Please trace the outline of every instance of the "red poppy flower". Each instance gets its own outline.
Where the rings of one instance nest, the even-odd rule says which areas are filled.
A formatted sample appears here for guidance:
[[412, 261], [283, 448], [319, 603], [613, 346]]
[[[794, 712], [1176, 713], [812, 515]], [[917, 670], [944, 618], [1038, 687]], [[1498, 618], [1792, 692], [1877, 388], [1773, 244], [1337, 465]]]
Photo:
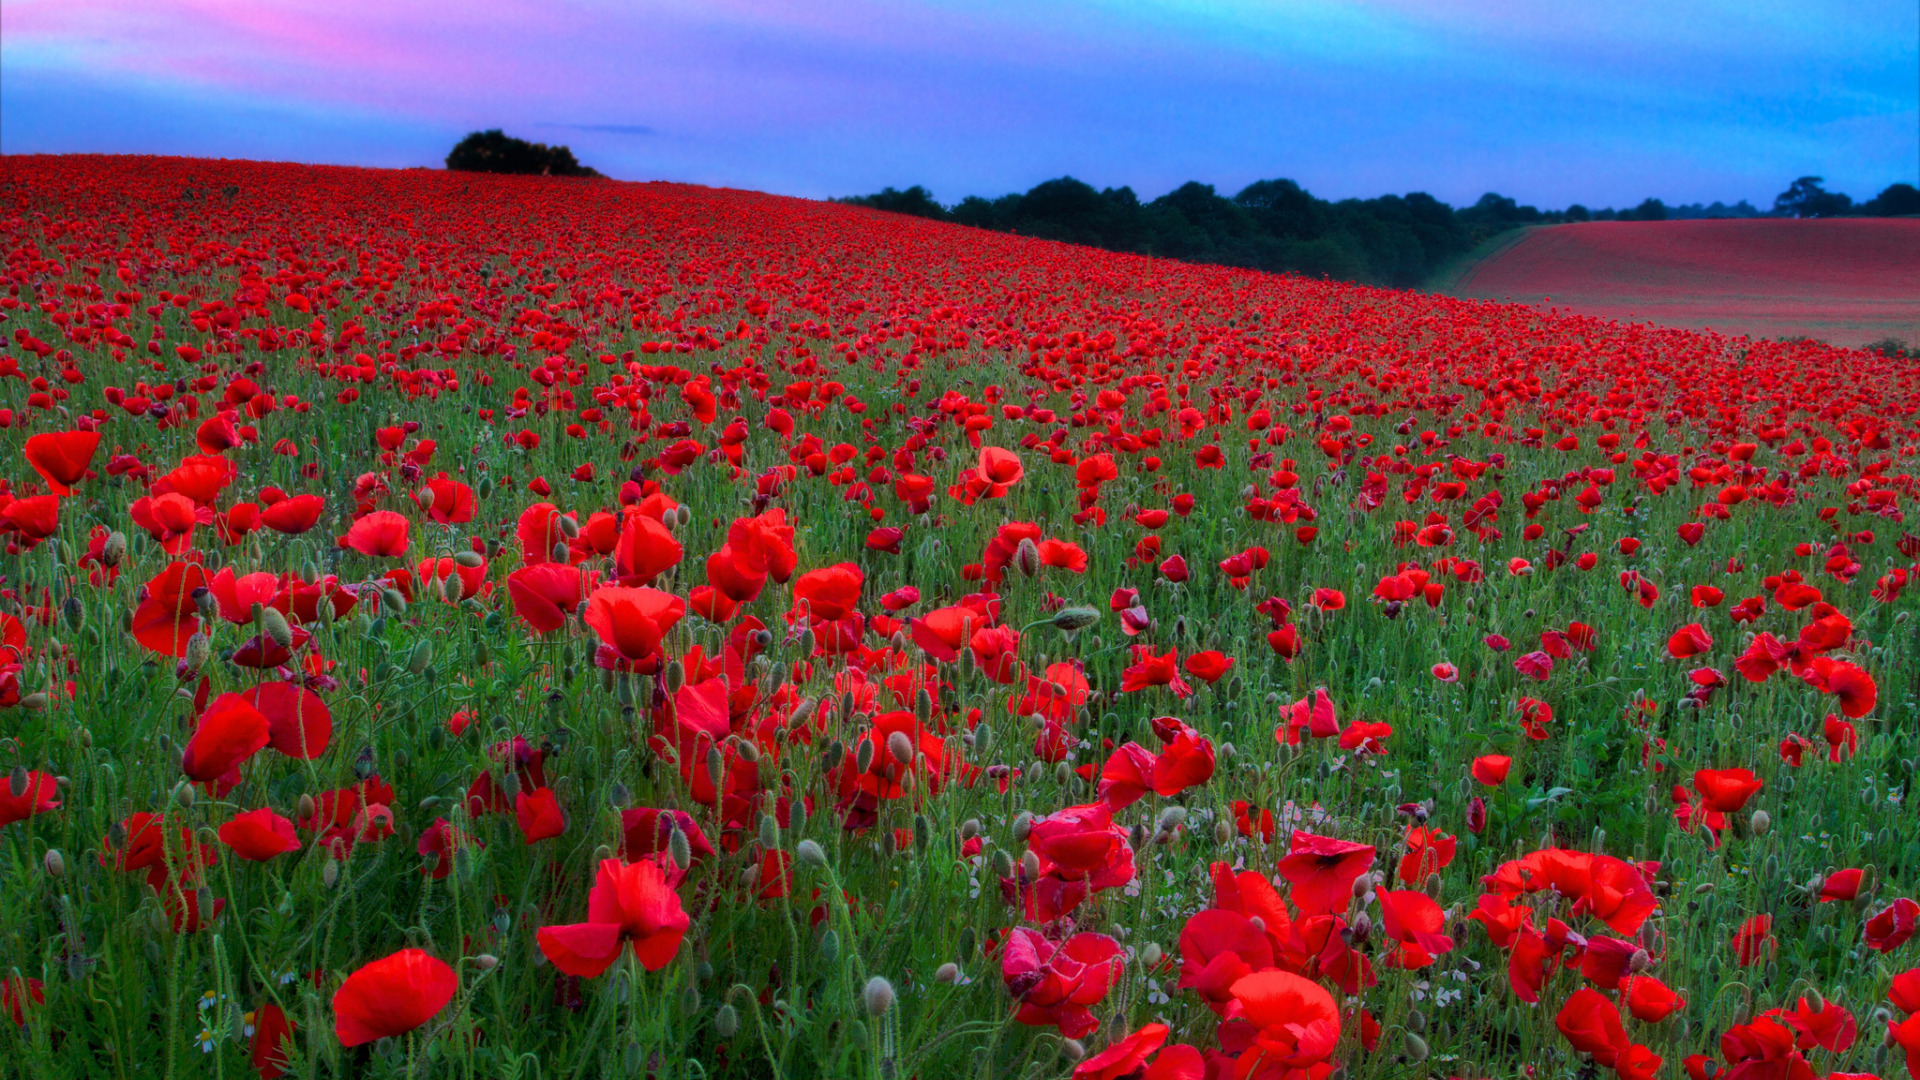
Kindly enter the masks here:
[[397, 558], [405, 555], [409, 542], [409, 522], [404, 516], [392, 511], [375, 511], [359, 519], [350, 526], [342, 545], [365, 555], [381, 558]]
[[635, 588], [608, 586], [595, 590], [588, 600], [587, 623], [599, 636], [601, 644], [595, 661], [600, 667], [634, 669], [658, 661], [661, 640], [683, 617], [686, 605], [679, 597], [647, 587]]
[[197, 726], [185, 749], [181, 766], [183, 772], [194, 781], [211, 782], [236, 768], [269, 743], [271, 737], [268, 719], [238, 694], [228, 693], [216, 699], [201, 713]]
[[297, 850], [302, 846], [295, 832], [293, 822], [277, 814], [270, 808], [262, 808], [237, 815], [219, 828], [218, 837], [241, 859], [251, 861], [266, 861], [285, 853]]
[[1473, 778], [1484, 786], [1495, 787], [1504, 784], [1510, 773], [1512, 758], [1505, 755], [1490, 754], [1477, 757], [1473, 760], [1470, 770]]
[[541, 927], [536, 936], [541, 950], [556, 967], [567, 974], [589, 978], [597, 976], [616, 961], [628, 942], [643, 968], [652, 972], [665, 966], [677, 952], [691, 922], [660, 864], [650, 859], [632, 863], [611, 859], [601, 861], [588, 902], [588, 922]]
[[1280, 875], [1292, 884], [1291, 899], [1303, 914], [1338, 913], [1345, 912], [1352, 897], [1352, 884], [1371, 867], [1375, 856], [1375, 847], [1294, 830], [1291, 837], [1289, 854], [1280, 860], [1277, 868]]
[[75, 484], [85, 477], [102, 437], [98, 431], [41, 432], [26, 439], [23, 449], [28, 463], [47, 482], [49, 490], [56, 495], [70, 495]]
[[460, 981], [451, 967], [421, 949], [406, 949], [367, 964], [348, 976], [331, 1000], [336, 1015], [335, 1032], [341, 1045], [348, 1048], [408, 1033], [428, 1022], [452, 1000]]

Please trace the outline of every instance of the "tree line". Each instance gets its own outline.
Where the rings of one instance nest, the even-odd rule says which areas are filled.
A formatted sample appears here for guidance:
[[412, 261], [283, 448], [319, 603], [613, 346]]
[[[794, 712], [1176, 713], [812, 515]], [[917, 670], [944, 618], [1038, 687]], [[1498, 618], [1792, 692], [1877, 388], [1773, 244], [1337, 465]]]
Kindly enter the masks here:
[[1776, 200], [1771, 214], [1742, 203], [1670, 207], [1652, 197], [1633, 208], [1592, 210], [1578, 204], [1547, 212], [1491, 192], [1470, 206], [1455, 208], [1425, 193], [1332, 201], [1316, 198], [1291, 179], [1261, 180], [1228, 198], [1206, 184], [1191, 181], [1152, 201], [1142, 201], [1130, 187], [1099, 189], [1068, 176], [993, 199], [970, 196], [951, 206], [941, 205], [923, 185], [840, 199], [843, 203], [1112, 250], [1254, 269], [1289, 272], [1395, 287], [1414, 287], [1430, 279], [1442, 266], [1496, 236], [1519, 226], [1600, 220], [1665, 220], [1674, 218], [1790, 216], [1811, 217], [1851, 213], [1890, 215], [1920, 213], [1920, 189], [1897, 183], [1866, 204], [1824, 191], [1820, 177], [1801, 178]]

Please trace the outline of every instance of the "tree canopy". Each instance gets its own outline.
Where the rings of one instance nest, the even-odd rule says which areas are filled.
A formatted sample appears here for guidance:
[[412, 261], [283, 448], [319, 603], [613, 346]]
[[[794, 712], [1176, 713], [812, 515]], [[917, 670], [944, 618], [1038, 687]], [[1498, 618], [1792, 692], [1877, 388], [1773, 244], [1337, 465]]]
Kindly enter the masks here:
[[507, 136], [499, 129], [471, 132], [455, 146], [446, 159], [446, 168], [452, 171], [574, 177], [600, 177], [600, 173], [579, 163], [567, 146], [550, 146]]

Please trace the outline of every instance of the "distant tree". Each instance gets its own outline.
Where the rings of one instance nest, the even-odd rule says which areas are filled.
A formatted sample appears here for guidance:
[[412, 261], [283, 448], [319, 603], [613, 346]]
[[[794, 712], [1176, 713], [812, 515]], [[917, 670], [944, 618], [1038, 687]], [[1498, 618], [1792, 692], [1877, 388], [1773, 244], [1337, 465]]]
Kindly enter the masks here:
[[1571, 222], [1584, 222], [1589, 221], [1592, 215], [1584, 205], [1576, 203], [1568, 206], [1563, 214], [1565, 220]]
[[915, 185], [902, 192], [890, 186], [875, 195], [850, 197], [839, 201], [885, 211], [937, 219], [947, 219], [947, 211], [935, 200], [927, 189], [920, 185]]
[[1873, 216], [1899, 216], [1920, 214], [1920, 189], [1911, 184], [1902, 182], [1890, 185], [1875, 198], [1861, 207], [1862, 211]]
[[471, 133], [456, 145], [446, 159], [446, 168], [451, 171], [578, 177], [597, 177], [601, 175], [596, 170], [580, 165], [567, 146], [552, 147], [504, 135], [500, 128]]
[[1781, 216], [1800, 218], [1815, 218], [1841, 216], [1852, 208], [1852, 199], [1844, 194], [1827, 192], [1823, 186], [1823, 177], [1805, 176], [1795, 180], [1786, 191], [1777, 196], [1774, 205], [1774, 212]]
[[[1668, 219], [1668, 209], [1661, 199], [1649, 197], [1631, 211], [1631, 220], [1650, 221], [1663, 221]], [[1628, 216], [1624, 211], [1622, 217]]]

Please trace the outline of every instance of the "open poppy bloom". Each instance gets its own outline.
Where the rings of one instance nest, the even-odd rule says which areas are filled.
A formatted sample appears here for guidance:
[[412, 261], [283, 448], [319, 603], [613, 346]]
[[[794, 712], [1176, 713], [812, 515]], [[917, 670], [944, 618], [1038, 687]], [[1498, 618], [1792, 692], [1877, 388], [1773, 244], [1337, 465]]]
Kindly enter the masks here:
[[609, 859], [601, 861], [588, 901], [588, 919], [585, 923], [541, 927], [536, 937], [541, 950], [554, 965], [565, 973], [591, 979], [613, 964], [628, 945], [641, 966], [651, 972], [667, 965], [676, 953], [691, 922], [659, 861], [648, 859], [630, 863]]
[[341, 1045], [349, 1048], [411, 1032], [432, 1019], [451, 1001], [460, 983], [452, 967], [421, 949], [405, 949], [367, 964], [352, 973], [334, 994], [332, 1004], [336, 1016], [335, 1031]]
[[1375, 847], [1294, 830], [1291, 838], [1289, 854], [1278, 863], [1278, 873], [1292, 884], [1291, 899], [1303, 914], [1345, 912], [1351, 899], [1353, 883], [1372, 866], [1375, 856]]

